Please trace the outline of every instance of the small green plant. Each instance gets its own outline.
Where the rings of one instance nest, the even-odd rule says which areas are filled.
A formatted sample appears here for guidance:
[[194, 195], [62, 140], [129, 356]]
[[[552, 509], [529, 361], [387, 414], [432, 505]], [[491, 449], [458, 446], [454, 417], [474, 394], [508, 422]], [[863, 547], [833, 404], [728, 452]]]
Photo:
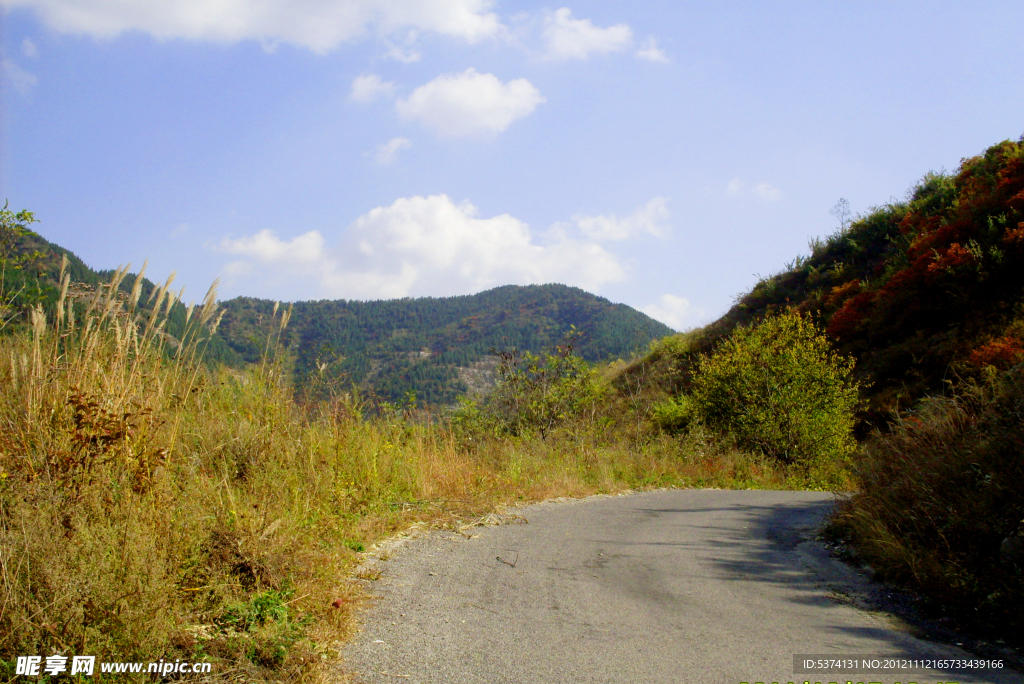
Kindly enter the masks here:
[[288, 602], [294, 591], [286, 590], [266, 590], [251, 597], [247, 602], [234, 605], [228, 608], [218, 621], [224, 625], [233, 627], [239, 631], [246, 632], [263, 626], [269, 622], [280, 623], [287, 623], [289, 616]]
[[684, 432], [689, 428], [696, 418], [694, 402], [689, 395], [680, 395], [676, 397], [669, 397], [655, 404], [652, 409], [652, 419], [659, 428], [670, 434], [675, 434]]
[[809, 318], [792, 311], [764, 319], [757, 327], [740, 327], [699, 363], [691, 394], [694, 413], [709, 427], [732, 436], [741, 448], [762, 453], [783, 463], [810, 466], [845, 459], [855, 446], [852, 431], [859, 387], [850, 377], [854, 362], [835, 353], [827, 339]]
[[347, 539], [342, 542], [344, 546], [357, 553], [361, 553], [365, 551], [365, 545], [361, 542], [354, 540]]

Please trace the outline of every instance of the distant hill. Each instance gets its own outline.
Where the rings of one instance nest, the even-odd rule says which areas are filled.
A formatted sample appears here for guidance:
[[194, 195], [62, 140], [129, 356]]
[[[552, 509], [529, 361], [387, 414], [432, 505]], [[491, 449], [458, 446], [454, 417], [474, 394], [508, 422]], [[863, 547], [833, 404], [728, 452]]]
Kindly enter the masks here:
[[[504, 286], [474, 295], [363, 302], [339, 300], [294, 303], [290, 322], [280, 340], [291, 358], [297, 390], [315, 393], [357, 385], [389, 401], [401, 401], [412, 391], [422, 403], [450, 403], [470, 390], [481, 391], [489, 384], [494, 364], [487, 354], [492, 349], [543, 352], [561, 341], [572, 325], [581, 333], [576, 351], [592, 363], [626, 356], [673, 330], [636, 310], [572, 287], [555, 284], [534, 286]], [[56, 301], [61, 257], [67, 256], [72, 281], [94, 286], [112, 276], [112, 271], [95, 271], [71, 252], [31, 232], [16, 237], [7, 231], [0, 239], [9, 262], [28, 256], [25, 268], [7, 271], [4, 287], [6, 319], [38, 302], [48, 305]], [[208, 362], [237, 366], [259, 361], [276, 331], [272, 301], [241, 297], [220, 303], [226, 313], [206, 352]], [[173, 339], [184, 328], [185, 306], [173, 305], [166, 331]], [[145, 302], [156, 285], [144, 278], [141, 301]], [[121, 285], [128, 292], [135, 277], [130, 274]], [[12, 319], [11, 330], [18, 325], [18, 318]]]
[[[357, 385], [371, 388], [378, 396], [399, 402], [412, 390], [419, 400], [431, 403], [449, 403], [468, 391], [483, 369], [485, 377], [489, 350], [513, 349], [540, 353], [560, 342], [572, 325], [582, 334], [576, 350], [592, 363], [627, 356], [657, 338], [672, 334], [671, 329], [640, 312], [573, 287], [552, 284], [531, 286], [503, 286], [474, 295], [439, 298], [422, 298], [364, 302], [339, 300], [295, 303], [282, 342], [294, 353], [296, 378], [303, 387]], [[261, 355], [268, 336], [275, 327], [271, 320], [273, 302], [239, 297], [223, 303], [226, 313], [219, 331], [227, 343], [244, 361], [255, 362]]]
[[1024, 360], [1024, 138], [994, 145], [978, 156], [965, 159], [955, 175], [929, 173], [903, 200], [873, 210], [813, 246], [811, 256], [797, 258], [785, 271], [760, 281], [725, 316], [705, 329], [697, 347], [706, 351], [737, 325], [750, 323], [771, 312], [793, 307], [815, 316], [841, 351], [856, 357], [859, 375], [868, 383], [868, 422], [883, 423], [893, 408], [905, 408], [927, 394], [943, 394], [947, 381], [983, 374], [986, 367], [1005, 369]]

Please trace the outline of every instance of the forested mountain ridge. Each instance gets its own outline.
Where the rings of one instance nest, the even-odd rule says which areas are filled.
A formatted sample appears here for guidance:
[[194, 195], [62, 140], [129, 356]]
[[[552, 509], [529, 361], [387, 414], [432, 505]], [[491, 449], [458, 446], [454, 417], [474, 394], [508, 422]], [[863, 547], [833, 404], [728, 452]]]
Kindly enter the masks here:
[[[268, 342], [279, 343], [292, 362], [296, 391], [317, 394], [357, 386], [389, 401], [403, 401], [411, 391], [421, 403], [450, 403], [468, 390], [465, 378], [482, 374], [466, 370], [485, 363], [491, 349], [542, 352], [559, 343], [572, 327], [581, 333], [575, 350], [592, 363], [626, 356], [671, 333], [671, 329], [636, 310], [572, 287], [551, 284], [527, 286], [503, 286], [473, 295], [374, 301], [321, 300], [282, 305], [275, 320], [273, 301], [243, 297], [221, 302], [224, 315], [216, 332], [204, 346], [207, 362], [237, 367], [258, 361], [268, 349]], [[81, 298], [114, 275], [113, 271], [95, 271], [71, 252], [24, 228], [17, 228], [14, 213], [10, 215], [0, 239], [0, 253], [5, 279], [0, 285], [0, 329], [7, 320], [12, 328], [26, 324], [28, 310], [37, 303], [49, 308], [58, 298], [61, 261], [65, 256], [71, 282], [84, 286], [71, 289]], [[185, 327], [186, 306], [172, 297], [164, 333], [173, 347]], [[143, 277], [140, 304], [144, 311], [158, 285]], [[119, 286], [127, 296], [135, 282], [135, 274], [128, 273]], [[290, 323], [279, 336], [281, 311], [291, 307]]]
[[783, 272], [762, 280], [720, 319], [703, 330], [695, 347], [706, 353], [737, 326], [756, 322], [771, 313], [792, 308], [815, 317], [841, 352], [857, 359], [857, 373], [867, 385], [868, 410], [863, 415], [871, 422], [884, 422], [892, 409], [908, 407], [926, 395], [944, 393], [947, 381], [982, 374], [985, 368], [1006, 369], [1024, 360], [1024, 138], [993, 145], [980, 155], [965, 159], [955, 174], [928, 173], [905, 198], [846, 221], [829, 239], [812, 242], [810, 256], [796, 258]]
[[[449, 403], [468, 389], [459, 371], [486, 358], [491, 349], [542, 352], [560, 342], [572, 326], [581, 334], [576, 349], [588, 361], [597, 362], [622, 357], [671, 332], [669, 328], [634, 309], [562, 284], [500, 287], [477, 294], [451, 297], [369, 301], [326, 300], [294, 302], [289, 323], [282, 336], [282, 344], [294, 355], [297, 384], [304, 386], [361, 385], [392, 401], [402, 400], [409, 390], [428, 403]], [[268, 337], [274, 330], [272, 301], [238, 297], [223, 303], [225, 314], [219, 332], [233, 350], [249, 363], [258, 359]]]

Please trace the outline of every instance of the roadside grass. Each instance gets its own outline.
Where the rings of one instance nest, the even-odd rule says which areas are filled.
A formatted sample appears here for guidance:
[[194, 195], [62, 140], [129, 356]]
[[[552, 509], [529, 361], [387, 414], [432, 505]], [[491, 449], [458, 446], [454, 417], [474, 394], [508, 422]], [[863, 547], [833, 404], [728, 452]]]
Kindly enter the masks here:
[[[266, 362], [245, 372], [211, 371], [200, 363], [203, 341], [218, 323], [214, 288], [190, 316], [185, 338], [172, 340], [161, 327], [174, 299], [167, 282], [148, 302], [118, 292], [121, 270], [112, 284], [76, 296], [65, 277], [56, 311], [33, 310], [31, 331], [0, 337], [0, 677], [13, 678], [16, 656], [63, 654], [124, 661], [201, 660], [213, 663], [213, 678], [253, 681], [316, 680], [325, 677], [340, 644], [351, 634], [364, 587], [352, 576], [364, 550], [416, 522], [455, 528], [502, 505], [635, 489], [674, 487], [792, 488], [807, 482], [766, 458], [742, 453], [698, 428], [682, 436], [621, 429], [595, 411], [563, 423], [544, 438], [473, 432], [398, 409], [373, 413], [351, 393], [313, 404], [298, 402], [285, 379], [283, 356], [269, 342]], [[275, 313], [282, 329], [288, 312]]]

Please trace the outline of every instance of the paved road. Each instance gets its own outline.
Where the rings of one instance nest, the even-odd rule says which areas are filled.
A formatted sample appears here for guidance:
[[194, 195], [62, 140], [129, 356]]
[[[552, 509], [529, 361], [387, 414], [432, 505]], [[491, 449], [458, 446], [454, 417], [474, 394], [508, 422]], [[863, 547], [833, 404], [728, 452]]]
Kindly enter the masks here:
[[829, 558], [806, 536], [828, 510], [833, 497], [819, 493], [703, 490], [678, 490], [535, 505], [518, 511], [529, 523], [471, 528], [472, 538], [438, 532], [405, 543], [380, 564], [385, 574], [372, 586], [380, 597], [366, 614], [362, 633], [344, 651], [346, 666], [362, 682], [577, 684], [584, 683], [657, 683], [738, 684], [742, 682], [1024, 682], [1019, 673], [990, 671], [974, 676], [929, 671], [915, 674], [799, 674], [794, 671], [793, 654], [970, 657], [959, 649], [921, 641], [900, 630], [894, 619], [860, 610], [831, 596], [836, 586], [856, 579], [856, 573]]

